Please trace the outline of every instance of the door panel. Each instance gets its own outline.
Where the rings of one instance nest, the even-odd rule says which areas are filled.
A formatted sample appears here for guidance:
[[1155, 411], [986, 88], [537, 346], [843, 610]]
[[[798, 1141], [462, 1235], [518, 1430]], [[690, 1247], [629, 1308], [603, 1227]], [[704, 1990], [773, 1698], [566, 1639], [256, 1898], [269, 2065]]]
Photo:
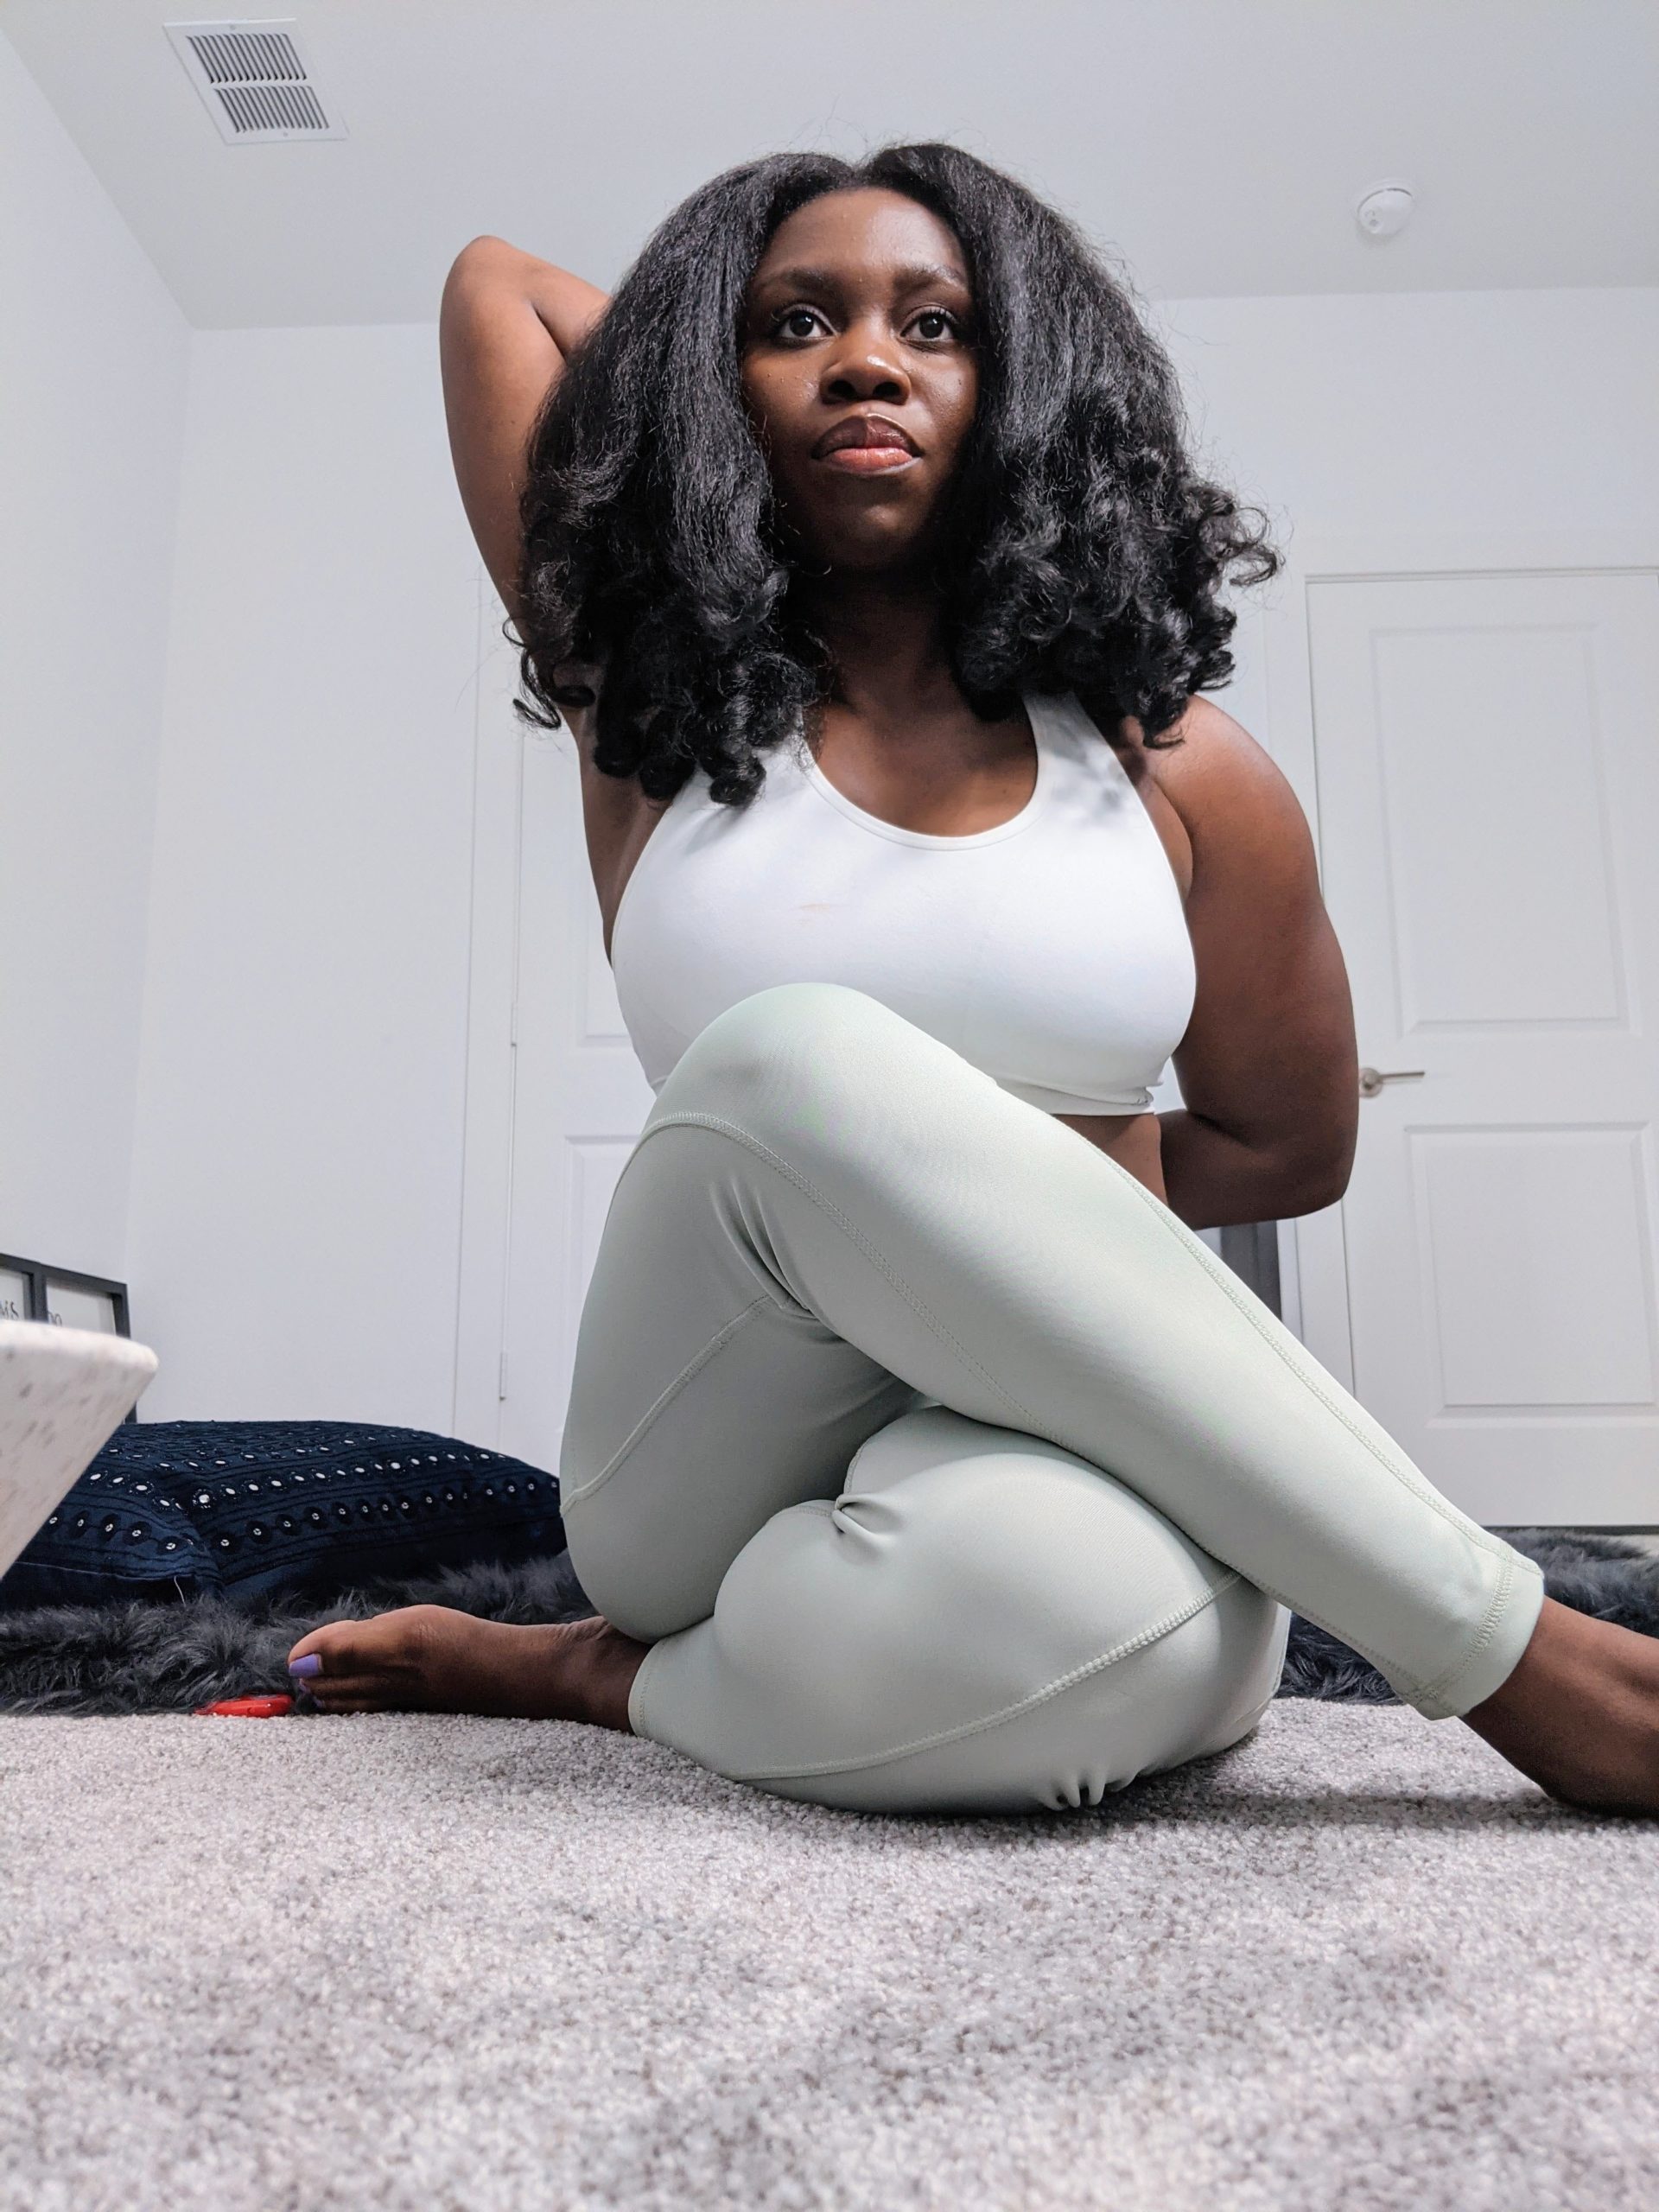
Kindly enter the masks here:
[[568, 732], [542, 734], [526, 727], [523, 734], [512, 1185], [499, 1449], [555, 1471], [574, 1366], [576, 1330], [612, 1194], [652, 1103], [652, 1094], [631, 1046], [603, 950], [601, 921], [582, 829], [579, 765]]

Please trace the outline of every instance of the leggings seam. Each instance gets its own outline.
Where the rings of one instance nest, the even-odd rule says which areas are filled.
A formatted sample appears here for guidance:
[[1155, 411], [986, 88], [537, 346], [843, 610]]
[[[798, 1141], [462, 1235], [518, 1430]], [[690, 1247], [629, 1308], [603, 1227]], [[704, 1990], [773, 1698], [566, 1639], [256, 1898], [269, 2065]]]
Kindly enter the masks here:
[[[1241, 1288], [1224, 1265], [1195, 1235], [1191, 1242], [1213, 1278], [1247, 1320], [1289, 1370], [1394, 1478], [1466, 1537], [1471, 1530], [1478, 1547], [1498, 1561], [1499, 1579], [1474, 1643], [1433, 1683], [1421, 1686], [1408, 1671], [1388, 1662], [1386, 1671], [1389, 1675], [1410, 1685], [1410, 1699], [1440, 1703], [1440, 1691], [1458, 1679], [1491, 1641], [1514, 1580], [1515, 1559], [1511, 1547], [1490, 1541], [1488, 1533], [1414, 1478], [1412, 1471], [1397, 1465], [1366, 1436], [1313, 1376], [1305, 1373], [1289, 1349], [1276, 1341], [1239, 1294]], [[1169, 1212], [1122, 1164], [1103, 1154], [1140, 1198], [1149, 1203], [1161, 1216]], [[1342, 1640], [1342, 1631], [1300, 1608], [1291, 1608]], [[1172, 1213], [1163, 1225], [1182, 1230], [1185, 1227]], [[1291, 1602], [1274, 1591], [1267, 1592], [1287, 1605]]]
[[[771, 1147], [728, 1118], [705, 1111], [690, 1109], [664, 1116], [645, 1130], [635, 1151], [661, 1129], [683, 1125], [703, 1126], [737, 1140], [765, 1159], [832, 1217], [937, 1336], [1000, 1397], [1016, 1411], [1026, 1431], [1071, 1450], [978, 1363], [898, 1276], [838, 1206]], [[1457, 1526], [1444, 1501], [1417, 1485], [1405, 1471], [1393, 1465], [1261, 1325], [1240, 1296], [1225, 1265], [1124, 1167], [1103, 1153], [1100, 1160], [1158, 1216], [1160, 1226], [1185, 1241], [1219, 1287], [1278, 1358], [1395, 1480]], [[1507, 1580], [1503, 1579], [1478, 1643], [1459, 1659], [1449, 1679], [1455, 1677], [1490, 1638]], [[1344, 1642], [1342, 1631], [1264, 1583], [1256, 1582], [1265, 1593]], [[1412, 1700], [1432, 1695], [1406, 1670], [1390, 1661], [1380, 1662], [1390, 1680], [1408, 1684]], [[1510, 1564], [1494, 1546], [1483, 1545], [1509, 1569]]]
[[1035, 1427], [1036, 1417], [977, 1362], [888, 1265], [855, 1224], [833, 1201], [762, 1141], [723, 1117], [690, 1110], [665, 1116], [648, 1128], [639, 1141], [640, 1146], [660, 1129], [684, 1124], [709, 1127], [737, 1140], [764, 1157], [833, 1219], [938, 1338], [1020, 1415], [1022, 1423], [1034, 1433], [1045, 1433]]
[[1465, 1673], [1468, 1668], [1491, 1642], [1515, 1580], [1515, 1561], [1507, 1558], [1502, 1560], [1498, 1586], [1485, 1616], [1478, 1640], [1451, 1669], [1418, 1693], [1421, 1697], [1439, 1703], [1444, 1702], [1444, 1692]]
[[[987, 1717], [946, 1729], [878, 1754], [784, 1768], [726, 1772], [727, 1779], [747, 1783], [766, 1779], [785, 1780], [856, 1771], [883, 1765], [1004, 1726], [1092, 1675], [1160, 1640], [1212, 1605], [1225, 1591], [1245, 1579], [1231, 1569], [1224, 1579], [1164, 1618], [1007, 1707]], [[833, 1504], [824, 1501], [808, 1501], [826, 1514], [833, 1512]]]
[[728, 1322], [670, 1382], [634, 1425], [620, 1446], [595, 1475], [576, 1488], [561, 1488], [561, 1508], [591, 1496], [620, 1466], [674, 1397], [723, 1345], [750, 1319], [760, 1306], [777, 1303], [768, 1293], [762, 1293]]
[[[1417, 1482], [1409, 1470], [1395, 1466], [1326, 1394], [1315, 1377], [1304, 1373], [1291, 1352], [1268, 1332], [1240, 1294], [1241, 1287], [1224, 1264], [1194, 1235], [1192, 1244], [1216, 1281], [1242, 1313], [1278, 1357], [1393, 1477], [1455, 1525], [1457, 1510], [1446, 1511], [1448, 1502]], [[1139, 1196], [1156, 1206], [1156, 1198], [1116, 1162], [1109, 1160]], [[1471, 1522], [1482, 1548], [1502, 1560], [1502, 1549], [1488, 1541], [1488, 1532]], [[1162, 1225], [1181, 1227], [1178, 1217], [1172, 1216]], [[1169, 1209], [1160, 1209], [1160, 1218]]]

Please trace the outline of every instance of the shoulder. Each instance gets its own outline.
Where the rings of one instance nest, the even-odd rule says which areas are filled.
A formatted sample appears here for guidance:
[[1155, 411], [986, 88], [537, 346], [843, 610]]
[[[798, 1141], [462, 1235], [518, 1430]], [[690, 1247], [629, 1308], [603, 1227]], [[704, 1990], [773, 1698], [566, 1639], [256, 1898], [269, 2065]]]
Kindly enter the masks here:
[[1208, 698], [1195, 695], [1166, 737], [1179, 737], [1181, 743], [1147, 748], [1140, 724], [1133, 716], [1125, 717], [1117, 742], [1118, 755], [1151, 810], [1150, 791], [1178, 821], [1191, 852], [1191, 888], [1219, 872], [1270, 874], [1287, 868], [1299, 875], [1312, 855], [1312, 840], [1305, 816], [1288, 781], [1265, 748], [1234, 717]]

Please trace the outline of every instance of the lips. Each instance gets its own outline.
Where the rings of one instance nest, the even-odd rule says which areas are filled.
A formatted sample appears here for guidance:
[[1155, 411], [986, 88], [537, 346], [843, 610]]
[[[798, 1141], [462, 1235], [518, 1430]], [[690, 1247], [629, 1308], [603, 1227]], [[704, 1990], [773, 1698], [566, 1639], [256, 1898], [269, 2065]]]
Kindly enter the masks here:
[[823, 460], [837, 452], [888, 450], [908, 455], [917, 455], [918, 448], [902, 428], [879, 415], [848, 417], [825, 433], [813, 447], [813, 458]]

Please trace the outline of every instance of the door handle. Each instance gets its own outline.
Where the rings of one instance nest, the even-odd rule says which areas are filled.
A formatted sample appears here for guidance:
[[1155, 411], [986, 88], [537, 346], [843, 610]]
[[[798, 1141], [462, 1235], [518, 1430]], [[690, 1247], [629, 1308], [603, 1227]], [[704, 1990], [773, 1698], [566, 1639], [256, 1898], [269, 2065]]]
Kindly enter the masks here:
[[1359, 1090], [1362, 1097], [1369, 1098], [1378, 1095], [1385, 1084], [1390, 1081], [1424, 1077], [1427, 1071], [1422, 1070], [1393, 1071], [1384, 1071], [1365, 1065], [1359, 1070]]

